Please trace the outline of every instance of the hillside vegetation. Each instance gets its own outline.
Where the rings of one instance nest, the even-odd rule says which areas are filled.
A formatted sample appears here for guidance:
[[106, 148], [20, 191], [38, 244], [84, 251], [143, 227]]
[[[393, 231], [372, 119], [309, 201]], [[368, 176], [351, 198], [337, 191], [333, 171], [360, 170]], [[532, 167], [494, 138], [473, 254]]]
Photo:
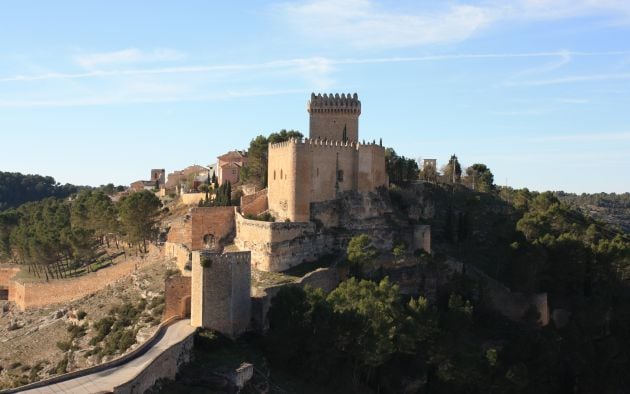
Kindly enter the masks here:
[[54, 178], [49, 176], [33, 175], [26, 175], [19, 173], [0, 171], [0, 211], [15, 207], [27, 202], [40, 200], [48, 197], [65, 198], [78, 191], [78, 186], [68, 184], [62, 185], [56, 182]]

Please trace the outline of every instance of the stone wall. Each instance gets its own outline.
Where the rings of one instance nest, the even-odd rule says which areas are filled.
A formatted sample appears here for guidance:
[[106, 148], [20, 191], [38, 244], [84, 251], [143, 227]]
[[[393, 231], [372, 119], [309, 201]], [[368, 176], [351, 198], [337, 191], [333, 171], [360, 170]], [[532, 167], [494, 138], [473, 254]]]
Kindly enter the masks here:
[[145, 392], [151, 388], [160, 379], [169, 379], [174, 380], [181, 367], [190, 362], [190, 355], [194, 345], [194, 335], [188, 335], [186, 338], [165, 350], [137, 375], [127, 382], [114, 388], [113, 393], [118, 394], [140, 394]]
[[302, 222], [310, 220], [310, 203], [334, 200], [341, 192], [354, 191], [369, 192], [388, 183], [385, 169], [384, 148], [377, 145], [363, 145], [353, 142], [290, 139], [290, 141], [269, 145], [268, 187], [269, 209], [278, 220], [288, 219], [292, 221]]
[[10, 286], [11, 279], [20, 271], [20, 267], [0, 267], [0, 288], [3, 288], [8, 289]]
[[342, 141], [345, 133], [346, 140], [351, 141], [358, 141], [358, 119], [361, 113], [361, 104], [356, 93], [353, 95], [343, 95], [312, 94], [307, 109], [310, 115], [309, 124], [310, 138], [317, 138]]
[[199, 207], [191, 209], [191, 250], [199, 250], [207, 248], [219, 250], [231, 241], [234, 234], [235, 224], [234, 218], [235, 212], [235, 207]]
[[194, 251], [192, 262], [191, 313], [191, 326], [213, 329], [233, 338], [243, 332], [249, 327], [251, 312], [251, 257], [250, 252], [227, 253], [221, 254], [204, 251]]
[[191, 260], [191, 252], [189, 248], [185, 245], [179, 243], [165, 242], [163, 249], [164, 256], [168, 258], [174, 258], [176, 265], [184, 277], [192, 275], [190, 269], [187, 269]]
[[192, 222], [190, 216], [185, 216], [185, 217], [176, 221], [172, 223], [168, 232], [167, 241], [173, 244], [181, 244], [191, 248], [192, 246], [191, 242], [192, 238]]
[[184, 193], [180, 195], [180, 201], [182, 204], [194, 206], [198, 206], [198, 205], [200, 201], [201, 200], [205, 199], [205, 193]]
[[263, 189], [255, 193], [248, 195], [244, 195], [241, 199], [241, 211], [244, 216], [250, 214], [254, 215], [258, 215], [263, 212], [268, 210], [267, 189]]
[[191, 294], [191, 278], [183, 276], [174, 276], [165, 280], [165, 288], [164, 297], [165, 303], [162, 321], [165, 321], [173, 317], [178, 316], [182, 318], [187, 318], [190, 316]]
[[67, 303], [79, 299], [104, 288], [110, 284], [120, 279], [125, 278], [138, 269], [138, 260], [133, 259], [129, 259], [95, 272], [76, 278], [56, 280], [49, 282], [34, 282], [20, 283], [16, 281], [11, 281], [9, 289], [9, 301], [13, 301], [21, 310], [46, 307], [51, 305]]
[[294, 222], [266, 222], [247, 219], [237, 212], [236, 217], [237, 236], [234, 242], [240, 250], [247, 250], [251, 251], [252, 264], [257, 270], [279, 272], [308, 261], [313, 261], [330, 251], [334, 240], [332, 235], [316, 232], [316, 225], [311, 222], [298, 223]]
[[310, 286], [316, 288], [322, 289], [324, 292], [328, 293], [335, 289], [340, 283], [340, 278], [339, 274], [338, 269], [334, 268], [320, 268], [307, 274], [298, 280], [297, 283], [302, 286]]
[[419, 250], [417, 249], [423, 250], [427, 253], [431, 253], [431, 225], [414, 225], [413, 240], [414, 241], [413, 248], [415, 250]]

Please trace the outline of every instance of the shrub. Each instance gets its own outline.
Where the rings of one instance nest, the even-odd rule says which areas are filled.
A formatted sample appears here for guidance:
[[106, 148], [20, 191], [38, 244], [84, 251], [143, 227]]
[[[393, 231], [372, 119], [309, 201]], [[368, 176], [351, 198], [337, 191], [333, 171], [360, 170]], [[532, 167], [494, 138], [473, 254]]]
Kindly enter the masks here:
[[21, 366], [22, 365], [21, 362], [15, 362], [11, 364], [10, 363], [9, 369], [13, 369], [12, 370], [17, 368]]
[[75, 339], [81, 337], [85, 335], [86, 331], [85, 327], [82, 325], [74, 325], [72, 324], [67, 327], [67, 331], [71, 334], [71, 339]]
[[78, 320], [82, 320], [87, 316], [87, 312], [80, 310], [77, 314], [77, 318]]
[[71, 349], [71, 342], [67, 341], [59, 341], [58, 343], [57, 341], [57, 346], [61, 351], [66, 352]]
[[68, 357], [66, 354], [63, 359], [59, 361], [55, 368], [55, 373], [58, 374], [62, 374], [67, 372], [68, 361]]

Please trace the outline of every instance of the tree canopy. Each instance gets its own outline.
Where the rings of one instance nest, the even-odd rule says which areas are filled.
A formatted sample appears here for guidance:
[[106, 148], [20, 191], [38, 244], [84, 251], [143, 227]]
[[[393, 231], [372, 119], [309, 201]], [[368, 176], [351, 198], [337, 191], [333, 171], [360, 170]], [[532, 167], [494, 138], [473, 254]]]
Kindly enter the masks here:
[[20, 173], [4, 172], [0, 172], [0, 211], [10, 208], [15, 207], [27, 202], [40, 200], [49, 197], [65, 198], [78, 191], [78, 187], [73, 185], [68, 184], [62, 185], [56, 182], [54, 178], [49, 176], [33, 175], [25, 175]]

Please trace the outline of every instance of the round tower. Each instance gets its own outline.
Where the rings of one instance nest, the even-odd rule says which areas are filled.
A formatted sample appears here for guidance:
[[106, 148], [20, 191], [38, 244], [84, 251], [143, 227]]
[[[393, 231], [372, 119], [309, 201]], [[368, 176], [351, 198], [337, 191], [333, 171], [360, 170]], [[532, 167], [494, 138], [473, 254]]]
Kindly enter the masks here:
[[354, 142], [358, 141], [358, 121], [361, 111], [361, 102], [359, 101], [357, 93], [352, 94], [318, 94], [312, 93], [311, 98], [307, 105], [307, 109], [310, 115], [310, 124], [309, 137], [313, 139], [319, 138], [323, 140], [347, 142]]

